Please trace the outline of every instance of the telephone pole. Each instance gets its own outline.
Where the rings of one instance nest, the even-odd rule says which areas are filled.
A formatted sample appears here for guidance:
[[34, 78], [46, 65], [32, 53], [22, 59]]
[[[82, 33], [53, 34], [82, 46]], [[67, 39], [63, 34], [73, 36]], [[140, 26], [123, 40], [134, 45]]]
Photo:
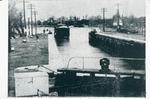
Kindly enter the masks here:
[[103, 32], [105, 32], [105, 16], [106, 8], [102, 8], [103, 14]]
[[24, 26], [26, 30], [26, 15], [25, 10], [26, 12], [25, 7], [25, 0], [23, 0], [23, 5], [24, 17]]
[[34, 11], [34, 16], [35, 22], [34, 26], [35, 24], [35, 34], [37, 34], [37, 26], [36, 17], [37, 13], [38, 12]]
[[31, 11], [31, 24], [30, 22], [31, 26], [31, 34], [33, 37], [33, 23], [32, 14], [33, 6], [34, 5], [30, 4], [30, 8], [29, 8]]
[[30, 18], [28, 16], [28, 35], [32, 35], [30, 33]]

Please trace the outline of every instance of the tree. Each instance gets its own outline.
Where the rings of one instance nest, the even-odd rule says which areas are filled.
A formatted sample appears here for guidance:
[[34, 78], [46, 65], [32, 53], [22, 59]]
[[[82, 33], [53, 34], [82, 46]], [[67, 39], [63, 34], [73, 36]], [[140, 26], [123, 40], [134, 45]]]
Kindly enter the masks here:
[[37, 22], [37, 26], [38, 24], [39, 26], [43, 24], [42, 23], [39, 19]]
[[44, 20], [42, 24], [45, 26], [49, 25], [48, 24], [48, 23], [45, 19], [45, 22]]
[[9, 42], [8, 47], [9, 53], [11, 50], [11, 37], [14, 37], [15, 34], [14, 29], [14, 20], [16, 20], [16, 16], [17, 17], [15, 13], [17, 12], [17, 11], [15, 7], [15, 2], [12, 0], [13, 1], [9, 0], [9, 5], [8, 9], [9, 17], [8, 21], [9, 27], [8, 40], [8, 44]]
[[8, 28], [9, 26], [8, 40], [9, 44], [8, 45], [9, 53], [11, 50], [11, 39], [12, 37], [15, 38], [15, 35], [18, 34], [21, 36], [25, 35], [24, 34], [24, 31], [23, 26], [24, 28], [22, 20], [23, 16], [22, 18], [22, 14], [20, 11], [19, 13], [16, 7], [16, 3], [15, 0], [9, 0], [9, 4], [8, 7], [9, 5], [8, 10], [9, 15], [8, 18], [8, 26], [9, 24]]
[[55, 21], [54, 19], [56, 18], [53, 16], [51, 18], [50, 16], [47, 20], [47, 25], [52, 26], [54, 25]]

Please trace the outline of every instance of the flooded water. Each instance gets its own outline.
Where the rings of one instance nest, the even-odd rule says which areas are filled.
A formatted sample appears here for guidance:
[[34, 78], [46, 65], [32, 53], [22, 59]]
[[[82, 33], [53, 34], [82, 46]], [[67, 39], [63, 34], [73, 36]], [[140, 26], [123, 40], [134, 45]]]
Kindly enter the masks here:
[[[77, 28], [73, 27], [71, 28], [70, 29], [70, 39], [68, 40], [63, 40], [59, 41], [59, 42], [55, 40], [53, 34], [51, 35], [49, 35], [49, 46], [51, 46], [51, 48], [49, 48], [49, 61], [52, 67], [51, 68], [55, 70], [59, 68], [67, 67], [70, 68], [87, 68], [96, 69], [100, 69], [99, 60], [103, 58], [109, 58], [110, 60], [110, 66], [109, 68], [115, 71], [122, 71], [129, 70], [133, 71], [136, 70], [136, 71], [140, 70], [144, 70], [145, 66], [144, 65], [144, 61], [142, 60], [128, 59], [124, 59], [124, 57], [114, 57], [97, 47], [94, 47], [89, 44], [88, 35], [92, 28]], [[53, 32], [54, 32], [53, 28], [48, 28]], [[42, 29], [43, 28], [39, 29], [42, 33]]]

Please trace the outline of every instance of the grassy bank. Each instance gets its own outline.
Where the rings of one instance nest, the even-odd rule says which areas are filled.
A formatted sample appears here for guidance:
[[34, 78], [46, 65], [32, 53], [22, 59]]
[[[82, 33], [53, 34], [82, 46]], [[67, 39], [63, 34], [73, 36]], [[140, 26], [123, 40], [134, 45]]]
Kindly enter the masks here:
[[19, 37], [20, 38], [12, 39], [11, 41], [12, 47], [16, 48], [10, 53], [9, 54], [8, 59], [9, 57], [8, 61], [9, 59], [8, 66], [8, 95], [10, 96], [14, 96], [15, 93], [14, 92], [15, 85], [14, 82], [14, 69], [18, 67], [32, 65], [44, 64], [48, 64], [48, 35], [46, 34], [40, 34], [39, 37], [38, 41], [34, 35], [32, 38], [28, 38], [26, 43], [23, 43], [23, 38]]

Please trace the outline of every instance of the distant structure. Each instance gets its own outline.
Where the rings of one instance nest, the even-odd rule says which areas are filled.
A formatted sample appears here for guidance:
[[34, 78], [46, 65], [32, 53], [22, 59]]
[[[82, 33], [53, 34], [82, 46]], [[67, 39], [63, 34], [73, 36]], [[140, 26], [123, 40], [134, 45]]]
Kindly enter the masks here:
[[113, 26], [117, 27], [117, 29], [120, 29], [121, 26], [123, 26], [123, 24], [122, 20], [120, 16], [119, 8], [119, 4], [117, 4], [117, 13], [113, 18]]

